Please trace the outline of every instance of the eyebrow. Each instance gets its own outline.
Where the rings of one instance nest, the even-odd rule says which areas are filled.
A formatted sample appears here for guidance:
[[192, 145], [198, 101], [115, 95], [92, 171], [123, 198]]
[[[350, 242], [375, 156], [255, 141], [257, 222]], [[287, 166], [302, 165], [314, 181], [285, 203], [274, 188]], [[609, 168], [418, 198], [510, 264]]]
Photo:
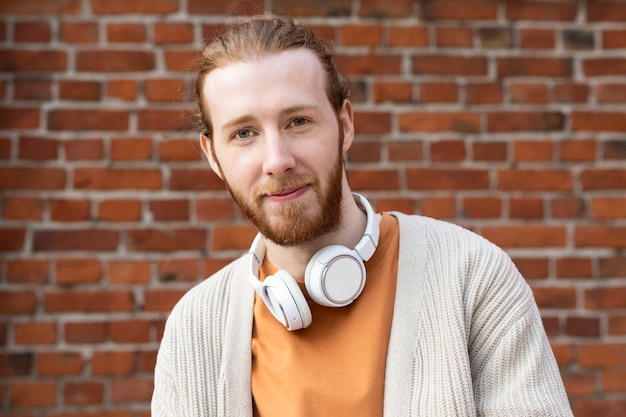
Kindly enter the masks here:
[[[282, 116], [306, 110], [317, 110], [319, 106], [314, 103], [300, 103], [288, 107], [282, 110], [279, 114]], [[255, 121], [257, 118], [250, 114], [246, 114], [228, 121], [221, 126], [221, 130], [227, 130], [235, 126], [249, 123]]]

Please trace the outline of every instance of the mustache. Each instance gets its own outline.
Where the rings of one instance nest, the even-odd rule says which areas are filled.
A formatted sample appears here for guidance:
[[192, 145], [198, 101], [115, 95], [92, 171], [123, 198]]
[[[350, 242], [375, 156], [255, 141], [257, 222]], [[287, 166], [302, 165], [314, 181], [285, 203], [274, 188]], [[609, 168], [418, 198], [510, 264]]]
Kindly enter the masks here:
[[315, 178], [312, 174], [291, 174], [293, 175], [284, 176], [274, 179], [267, 183], [260, 186], [255, 189], [253, 194], [256, 201], [262, 200], [265, 196], [279, 193], [284, 190], [294, 188], [296, 188], [307, 185], [312, 185], [315, 189], [317, 182]]

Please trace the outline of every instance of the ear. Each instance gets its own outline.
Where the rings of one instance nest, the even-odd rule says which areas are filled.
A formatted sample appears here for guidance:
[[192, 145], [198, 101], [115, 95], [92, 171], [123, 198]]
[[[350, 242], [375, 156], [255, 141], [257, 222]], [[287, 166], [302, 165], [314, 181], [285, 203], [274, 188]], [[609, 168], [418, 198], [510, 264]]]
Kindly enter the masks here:
[[199, 136], [200, 145], [213, 171], [223, 180], [223, 176], [220, 164], [216, 159], [211, 147], [211, 142], [210, 144], [211, 139], [206, 136], [201, 132]]
[[339, 117], [342, 123], [344, 137], [342, 150], [344, 153], [348, 151], [353, 143], [355, 131], [354, 130], [354, 120], [352, 106], [350, 101], [346, 99], [343, 104], [339, 114]]

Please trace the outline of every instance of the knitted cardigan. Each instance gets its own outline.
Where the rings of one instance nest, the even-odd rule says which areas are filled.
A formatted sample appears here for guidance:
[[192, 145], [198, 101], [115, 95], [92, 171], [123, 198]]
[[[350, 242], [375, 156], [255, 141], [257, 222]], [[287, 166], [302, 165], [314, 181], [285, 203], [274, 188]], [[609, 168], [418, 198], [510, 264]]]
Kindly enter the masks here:
[[[473, 233], [454, 225], [423, 217], [391, 213], [399, 220], [400, 236], [397, 288], [387, 358], [384, 393], [384, 415], [391, 417], [416, 416], [572, 416], [571, 410], [555, 360], [530, 289], [509, 258], [502, 250]], [[157, 358], [152, 406], [152, 417], [253, 416], [251, 392], [251, 335], [253, 320], [254, 291], [248, 281], [249, 259], [247, 254], [192, 289], [178, 302], [168, 319]]]

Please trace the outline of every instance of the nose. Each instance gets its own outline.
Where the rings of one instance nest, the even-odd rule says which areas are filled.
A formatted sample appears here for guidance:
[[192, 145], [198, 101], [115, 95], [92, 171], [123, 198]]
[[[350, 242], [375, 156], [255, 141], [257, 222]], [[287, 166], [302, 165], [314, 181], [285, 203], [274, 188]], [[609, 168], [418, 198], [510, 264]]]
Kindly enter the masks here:
[[263, 168], [264, 174], [275, 176], [280, 176], [295, 168], [296, 160], [292, 148], [293, 145], [286, 136], [279, 131], [275, 131], [271, 132], [266, 132]]

